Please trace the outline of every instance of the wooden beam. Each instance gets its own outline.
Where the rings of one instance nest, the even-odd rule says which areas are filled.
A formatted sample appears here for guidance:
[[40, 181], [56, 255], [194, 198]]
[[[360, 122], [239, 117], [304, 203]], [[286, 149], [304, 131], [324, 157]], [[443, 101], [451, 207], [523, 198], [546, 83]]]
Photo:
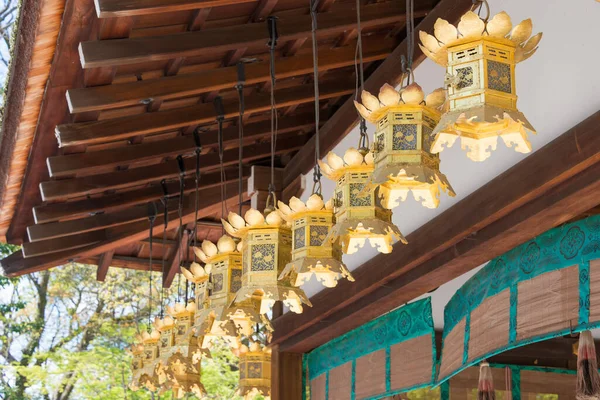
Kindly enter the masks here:
[[[320, 144], [321, 154], [324, 155], [329, 151], [358, 124], [359, 117], [351, 98], [345, 101], [343, 105], [336, 111], [320, 131]], [[402, 56], [407, 53], [407, 42], [405, 39], [365, 81], [365, 90], [374, 93], [378, 93], [380, 87], [386, 83], [390, 84], [395, 87], [399, 84], [402, 74]], [[473, 5], [471, 0], [442, 0], [418, 25], [415, 30], [417, 32], [421, 30], [428, 32], [433, 31], [433, 25], [438, 18], [442, 18], [451, 22], [457, 21]], [[285, 176], [285, 184], [287, 185], [299, 175], [308, 173], [314, 166], [315, 139], [313, 137], [294, 157], [286, 167]], [[413, 70], [426, 58], [416, 45], [413, 63]]]
[[[252, 23], [241, 25], [170, 35], [101, 41], [87, 41], [80, 44], [79, 51], [83, 69], [105, 66], [114, 66], [200, 55], [207, 52], [224, 52], [240, 48], [264, 45], [270, 39], [264, 23]], [[405, 4], [401, 2], [388, 2], [364, 6], [361, 10], [361, 23], [364, 30], [405, 20]], [[325, 37], [351, 29], [356, 23], [356, 11], [345, 5], [338, 7], [334, 6], [332, 11], [319, 15], [319, 24], [318, 37]], [[311, 20], [304, 15], [279, 20], [278, 24], [279, 40], [288, 41], [310, 36], [311, 32]], [[420, 16], [429, 11], [430, 6], [415, 9], [415, 15]]]
[[251, 2], [255, 2], [258, 0], [95, 0], [96, 11], [98, 18], [128, 17], [152, 14], [157, 14], [200, 9], [223, 6], [237, 5]]
[[[0, 265], [7, 276], [17, 276], [48, 269], [72, 261], [98, 256], [106, 251], [124, 246], [131, 243], [135, 243], [148, 237], [149, 233], [148, 221], [137, 221], [128, 224], [92, 232], [95, 236], [91, 237], [86, 245], [84, 240], [78, 240], [70, 237], [60, 238], [60, 242], [54, 243], [53, 249], [48, 245], [39, 248], [46, 254], [39, 256], [25, 257], [12, 255], [0, 261]], [[221, 212], [221, 189], [213, 188], [204, 191], [200, 200], [198, 218], [203, 218]], [[183, 217], [183, 224], [187, 224], [195, 219], [195, 197], [187, 194], [184, 198]], [[227, 202], [237, 202], [237, 182], [226, 185]], [[166, 229], [171, 230], [179, 226], [179, 219], [170, 219]], [[155, 226], [158, 233], [163, 226], [163, 218], [160, 214], [156, 219]], [[65, 241], [66, 250], [59, 246]], [[33, 244], [37, 245], [50, 241], [41, 241]]]
[[114, 254], [114, 250], [109, 250], [101, 255], [98, 262], [97, 275], [97, 280], [103, 282], [104, 282], [109, 268], [112, 262]]
[[[79, 234], [110, 227], [117, 226], [134, 221], [144, 220], [148, 218], [148, 210], [147, 205], [140, 205], [109, 213], [97, 214], [86, 218], [74, 219], [66, 221], [32, 225], [27, 229], [30, 242], [58, 238], [75, 234]], [[178, 203], [178, 199], [175, 198], [168, 201], [168, 208], [173, 215], [176, 215]], [[161, 202], [157, 202], [157, 209], [159, 213], [164, 213], [164, 208]]]
[[[93, 122], [58, 125], [56, 129], [56, 135], [60, 146], [87, 145], [126, 139], [136, 136], [169, 131], [174, 130], [192, 125], [211, 124], [215, 122], [215, 114], [214, 105], [209, 102], [197, 105], [162, 111]], [[277, 108], [282, 108], [292, 105], [310, 102], [314, 100], [313, 88], [307, 84], [301, 86], [276, 90], [275, 95]], [[320, 98], [326, 99], [341, 96], [352, 93], [356, 82], [347, 79], [339, 81], [324, 83], [320, 88]], [[246, 100], [246, 113], [252, 113], [261, 112], [270, 110], [270, 93], [259, 93]], [[237, 117], [239, 110], [238, 99], [223, 102], [225, 118], [232, 118]]]
[[[163, 140], [96, 151], [50, 157], [47, 161], [50, 177], [65, 177], [101, 171], [119, 166], [125, 166], [134, 163], [139, 163], [181, 154], [189, 154], [195, 151], [196, 145], [193, 135], [187, 135]], [[280, 118], [278, 122], [278, 134], [297, 132], [314, 126], [314, 114], [304, 114], [291, 117]], [[244, 125], [244, 143], [248, 144], [270, 134], [271, 126], [270, 120]], [[208, 131], [200, 134], [204, 154], [211, 148], [218, 147], [218, 131]], [[231, 126], [223, 129], [222, 141], [224, 146], [237, 145], [239, 138], [238, 126]]]
[[320, 292], [311, 299], [315, 307], [306, 309], [302, 315], [286, 315], [275, 321], [275, 335], [273, 343], [279, 343], [284, 351], [305, 352], [355, 327], [451, 280], [487, 261], [597, 205], [600, 201], [600, 111], [523, 160], [408, 236], [409, 245], [395, 245], [394, 256], [378, 255], [352, 272], [357, 282], [340, 282], [335, 289]]
[[[69, 202], [44, 204], [33, 208], [33, 212], [37, 225], [60, 220], [80, 218], [99, 213], [110, 212], [131, 206], [157, 200], [164, 196], [161, 185], [152, 186], [115, 194], [106, 194], [100, 197], [79, 199]], [[221, 171], [208, 173], [202, 175], [199, 187], [204, 190], [221, 185]], [[225, 169], [226, 183], [238, 180], [238, 168], [233, 168]], [[195, 177], [184, 180], [184, 193], [192, 193], [195, 189]], [[179, 182], [169, 182], [167, 186], [168, 194], [179, 193]], [[243, 169], [243, 177], [247, 178], [250, 174], [249, 166]]]
[[177, 273], [180, 273], [180, 268], [181, 262], [185, 262], [187, 255], [188, 254], [184, 254], [190, 237], [190, 232], [191, 232], [189, 227], [182, 227], [182, 233], [177, 232], [181, 237], [175, 247], [169, 259], [167, 265], [167, 269], [163, 273], [163, 277], [162, 284], [163, 288], [169, 288], [171, 285], [174, 278]]
[[[172, 178], [179, 176], [178, 161], [172, 160], [160, 164], [141, 167], [120, 171], [69, 179], [43, 182], [39, 185], [43, 201], [51, 201], [67, 197], [72, 198], [100, 193], [109, 190], [117, 190]], [[277, 147], [276, 154], [299, 150], [310, 136], [304, 135], [289, 134], [280, 136], [280, 143]], [[267, 142], [244, 147], [244, 163], [267, 157], [271, 152], [271, 144]], [[201, 156], [201, 171], [213, 170], [219, 167], [220, 162], [218, 153], [212, 153]], [[238, 149], [224, 150], [223, 165], [230, 166], [238, 163]], [[196, 161], [195, 157], [189, 157], [184, 159], [185, 170], [188, 175], [194, 173]]]
[[[146, 103], [150, 100], [157, 101], [197, 95], [217, 90], [232, 89], [237, 83], [237, 66], [209, 70], [196, 73], [165, 77], [160, 79], [144, 80], [126, 83], [86, 88], [76, 88], [67, 90], [67, 99], [71, 113], [96, 111], [129, 106]], [[327, 47], [322, 48], [319, 57], [319, 71], [325, 71], [354, 65], [355, 53], [355, 47], [351, 45], [346, 47], [331, 49]], [[312, 54], [303, 55], [278, 59], [275, 66], [277, 80], [279, 80], [312, 73]], [[380, 35], [364, 38], [364, 63], [383, 59], [390, 53], [394, 46], [393, 40]], [[269, 70], [269, 61], [265, 60], [245, 65], [246, 85], [251, 85], [266, 82], [270, 79]]]

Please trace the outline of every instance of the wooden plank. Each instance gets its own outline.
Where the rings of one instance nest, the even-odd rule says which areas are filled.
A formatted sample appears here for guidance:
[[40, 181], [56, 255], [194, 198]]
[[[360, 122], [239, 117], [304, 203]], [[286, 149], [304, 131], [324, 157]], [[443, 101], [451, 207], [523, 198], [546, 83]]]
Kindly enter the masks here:
[[[269, 38], [264, 22], [240, 25], [169, 35], [102, 41], [93, 41], [81, 42], [79, 50], [82, 65], [84, 69], [105, 66], [114, 66], [192, 56], [208, 52], [224, 52], [238, 48], [264, 45]], [[405, 4], [401, 2], [387, 2], [365, 6], [361, 9], [362, 27], [367, 29], [405, 20]], [[345, 5], [338, 7], [334, 6], [331, 12], [324, 13], [319, 16], [319, 24], [318, 37], [325, 37], [351, 29], [356, 23], [356, 11]], [[283, 18], [278, 21], [279, 40], [283, 42], [310, 36], [311, 30], [311, 20], [304, 15], [295, 17]], [[422, 16], [431, 9], [428, 5], [415, 10], [415, 16]]]
[[236, 5], [252, 2], [256, 2], [258, 0], [96, 0], [94, 1], [98, 18], [103, 18], [126, 17], [154, 14], [201, 9], [216, 7]]
[[[324, 155], [329, 151], [358, 124], [359, 120], [352, 98], [345, 101], [343, 105], [336, 111], [320, 131], [320, 144], [321, 154]], [[407, 51], [407, 42], [405, 39], [365, 81], [365, 90], [376, 93], [383, 84], [388, 83], [395, 87], [400, 83], [402, 72], [401, 58]], [[414, 31], [432, 32], [434, 23], [439, 17], [452, 22], [457, 21], [472, 5], [472, 1], [466, 0], [442, 0], [418, 25]], [[308, 173], [314, 166], [315, 139], [313, 137], [294, 157], [286, 167], [285, 176], [285, 184], [287, 185], [299, 175]], [[413, 69], [417, 67], [426, 57], [416, 45], [413, 63]]]
[[22, 245], [22, 251], [25, 258], [35, 256], [39, 256], [54, 253], [59, 249], [63, 251], [75, 249], [88, 246], [106, 240], [105, 231], [101, 230], [102, 231], [93, 231], [82, 234], [75, 235], [34, 242], [27, 242]]
[[[56, 128], [56, 135], [60, 146], [87, 145], [130, 138], [130, 137], [174, 130], [192, 125], [211, 124], [215, 122], [215, 114], [214, 105], [210, 103], [204, 103], [196, 105], [163, 111], [99, 121], [59, 125]], [[313, 88], [309, 85], [301, 86], [276, 90], [275, 95], [277, 108], [281, 108], [296, 104], [306, 103], [314, 100]], [[325, 99], [345, 95], [353, 92], [355, 83], [347, 78], [341, 81], [324, 83], [320, 89], [320, 98]], [[246, 113], [252, 113], [261, 112], [270, 110], [270, 93], [259, 93], [246, 100]], [[239, 112], [238, 99], [223, 102], [225, 118], [236, 118]]]
[[[87, 243], [82, 239], [77, 239], [75, 236], [33, 243], [37, 246], [31, 257], [10, 256], [0, 261], [0, 265], [8, 276], [17, 276], [47, 269], [72, 261], [98, 256], [106, 251], [124, 246], [131, 243], [135, 243], [148, 237], [149, 231], [148, 221], [136, 221], [128, 224], [92, 232]], [[198, 218], [203, 218], [221, 212], [221, 191], [218, 187], [204, 191], [200, 200]], [[195, 197], [187, 194], [184, 198], [183, 217], [183, 224], [187, 224], [195, 219]], [[237, 203], [237, 183], [232, 183], [227, 185], [225, 190], [228, 195], [225, 202], [233, 204]], [[159, 215], [155, 223], [157, 235], [163, 227], [163, 216]], [[171, 230], [179, 226], [179, 219], [170, 219], [166, 229]], [[38, 256], [32, 256], [40, 250], [45, 254]], [[68, 249], [60, 247], [63, 242]]]
[[104, 282], [109, 268], [112, 262], [114, 254], [114, 250], [109, 250], [101, 255], [98, 262], [97, 275], [97, 280], [103, 282]]
[[[164, 140], [120, 147], [111, 149], [51, 157], [47, 161], [50, 177], [62, 177], [97, 171], [99, 167], [104, 169], [144, 162], [171, 156], [194, 153], [196, 146], [193, 135], [186, 135]], [[314, 117], [312, 113], [278, 119], [278, 135], [306, 129], [314, 125]], [[263, 138], [270, 134], [271, 125], [270, 121], [262, 121], [244, 125], [244, 142], [248, 144], [255, 140]], [[218, 131], [210, 131], [201, 133], [200, 137], [204, 154], [211, 148], [218, 146]], [[231, 126], [223, 129], [223, 145], [227, 146], [238, 143], [239, 135], [237, 126]]]
[[[148, 210], [147, 205], [139, 205], [114, 212], [98, 214], [84, 218], [58, 222], [54, 222], [29, 226], [27, 230], [30, 243], [33, 242], [67, 236], [78, 233], [84, 233], [96, 230], [120, 225], [134, 221], [144, 220], [148, 218]], [[171, 214], [176, 215], [178, 203], [178, 199], [172, 199], [167, 203]], [[157, 208], [159, 213], [163, 213], [164, 209], [161, 203], [157, 202]]]
[[[71, 113], [77, 113], [129, 106], [146, 103], [150, 100], [157, 101], [197, 95], [217, 90], [230, 89], [237, 84], [237, 66], [209, 70], [196, 73], [111, 85], [86, 88], [75, 88], [67, 90], [67, 99]], [[354, 65], [355, 47], [351, 45], [346, 47], [331, 49], [327, 47], [322, 48], [319, 54], [319, 71], [325, 71]], [[277, 60], [275, 67], [277, 80], [312, 73], [312, 54], [305, 54], [294, 57], [288, 57]], [[394, 46], [393, 40], [378, 36], [364, 39], [364, 61], [369, 62], [383, 59], [390, 53]], [[250, 63], [245, 65], [246, 85], [251, 85], [266, 82], [270, 79], [269, 70], [269, 61], [265, 60], [254, 63]]]
[[[39, 185], [43, 201], [52, 201], [66, 197], [71, 198], [95, 194], [110, 190], [117, 190], [178, 177], [180, 173], [176, 159], [159, 164], [141, 167], [120, 171], [69, 179], [43, 182]], [[306, 135], [287, 134], [281, 136], [280, 143], [277, 147], [276, 154], [299, 150], [310, 136]], [[271, 152], [271, 143], [262, 143], [244, 147], [244, 163], [267, 157]], [[201, 156], [201, 171], [213, 170], [219, 167], [219, 156], [216, 152]], [[238, 164], [238, 149], [232, 149], [224, 151], [223, 162], [224, 167]], [[194, 173], [196, 161], [195, 157], [184, 158], [185, 170], [188, 175]]]
[[293, 316], [285, 315], [275, 322], [274, 343], [279, 343], [285, 351], [305, 351], [427, 292], [529, 239], [591, 208], [600, 203], [600, 111], [529, 156], [408, 236], [409, 245], [396, 245], [393, 257], [379, 254], [352, 272], [357, 282], [340, 282], [336, 288], [318, 293], [312, 300], [314, 307], [306, 309], [303, 314]]
[[[36, 224], [41, 224], [61, 220], [80, 218], [98, 213], [111, 212], [126, 207], [158, 200], [163, 197], [163, 191], [160, 185], [152, 186], [115, 194], [106, 194], [100, 197], [94, 198], [86, 198], [64, 203], [54, 203], [38, 206], [33, 208], [33, 212]], [[204, 190], [221, 184], [221, 173], [220, 172], [212, 172], [202, 175], [199, 187]], [[225, 168], [226, 176], [226, 183], [237, 181], [238, 177], [238, 168]], [[192, 193], [195, 189], [195, 178], [191, 177], [184, 180], [184, 193]], [[168, 194], [179, 193], [179, 182], [169, 182], [167, 185]], [[246, 166], [243, 171], [243, 177], [248, 178], [251, 170]]]

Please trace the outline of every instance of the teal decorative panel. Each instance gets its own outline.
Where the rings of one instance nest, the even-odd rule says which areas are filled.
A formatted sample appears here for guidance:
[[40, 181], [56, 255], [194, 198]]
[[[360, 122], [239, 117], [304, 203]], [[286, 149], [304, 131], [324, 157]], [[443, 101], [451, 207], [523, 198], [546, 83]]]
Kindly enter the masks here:
[[[590, 321], [589, 315], [590, 301], [590, 260], [600, 259], [600, 215], [592, 217], [553, 229], [535, 238], [492, 260], [460, 288], [450, 300], [444, 310], [444, 339], [463, 318], [467, 320], [464, 339], [465, 343], [462, 364], [455, 372], [438, 377], [437, 385], [466, 368], [479, 362], [483, 359], [506, 350], [549, 338], [600, 326], [600, 321]], [[535, 334], [525, 337], [517, 336], [519, 293], [519, 283], [532, 279], [544, 274], [574, 266], [578, 267], [579, 303], [579, 315], [576, 325], [555, 332]], [[470, 314], [486, 299], [496, 295], [506, 289], [510, 289], [510, 307], [509, 342], [507, 346], [492, 350], [480, 357], [468, 361], [468, 345], [470, 338]], [[442, 347], [442, 360], [444, 355]]]
[[[308, 368], [308, 379], [313, 379], [335, 368], [348, 362], [355, 362], [358, 358], [380, 350], [385, 350], [386, 354], [384, 370], [386, 371], [386, 388], [390, 388], [389, 358], [390, 346], [418, 337], [426, 335], [431, 337], [432, 354], [431, 367], [435, 366], [436, 357], [435, 344], [435, 337], [430, 298], [426, 298], [409, 304], [382, 316], [348, 333], [333, 340], [305, 355]], [[371, 398], [375, 399], [429, 385], [433, 382], [434, 374], [431, 372], [431, 376], [427, 376], [425, 384], [381, 394]], [[359, 378], [354, 376], [355, 367], [353, 370], [352, 382]]]

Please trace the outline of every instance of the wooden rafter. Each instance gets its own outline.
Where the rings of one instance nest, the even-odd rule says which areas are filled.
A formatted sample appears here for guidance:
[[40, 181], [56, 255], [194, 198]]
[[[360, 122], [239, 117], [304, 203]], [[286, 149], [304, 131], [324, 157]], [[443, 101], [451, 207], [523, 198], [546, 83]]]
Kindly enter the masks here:
[[192, 224], [181, 228], [182, 232], [177, 231], [178, 240], [167, 263], [167, 267], [163, 273], [162, 282], [163, 288], [169, 288], [176, 274], [180, 272], [181, 263], [184, 262], [187, 255], [185, 252], [190, 236], [190, 231], [193, 227], [193, 222]]
[[[57, 242], [53, 239], [31, 243], [24, 243], [23, 252], [17, 252], [0, 261], [0, 265], [7, 276], [16, 276], [47, 269], [79, 258], [86, 259], [97, 256], [109, 250], [142, 240], [148, 237], [149, 228], [148, 221], [135, 221], [130, 223], [87, 233], [84, 238], [78, 238], [74, 235], [62, 238]], [[217, 188], [212, 188], [204, 191], [200, 199], [198, 218], [203, 218], [221, 211], [221, 190]], [[195, 212], [195, 197], [189, 194], [184, 197], [184, 201], [182, 221], [186, 224], [194, 220]], [[231, 183], [226, 186], [225, 192], [229, 195], [225, 200], [229, 202], [237, 202], [237, 183]], [[170, 219], [167, 226], [167, 230], [172, 230], [179, 226], [179, 219]], [[162, 230], [163, 218], [160, 214], [156, 219], [155, 225], [157, 234]], [[23, 254], [33, 254], [28, 257], [23, 257]], [[61, 247], [64, 242], [65, 248]], [[34, 246], [28, 249], [30, 245]]]
[[[67, 97], [70, 109], [72, 113], [95, 111], [140, 104], [147, 101], [165, 100], [208, 93], [215, 90], [232, 89], [237, 83], [237, 67], [226, 67], [196, 73], [162, 78], [157, 80], [147, 80], [88, 88], [75, 88], [67, 91]], [[355, 63], [355, 47], [350, 45], [346, 47], [333, 49], [323, 48], [319, 56], [319, 71], [325, 71], [350, 66]], [[288, 57], [278, 60], [275, 66], [277, 80], [312, 73], [312, 53], [295, 57]], [[392, 51], [394, 41], [380, 36], [365, 38], [364, 62], [369, 62], [383, 59]], [[270, 79], [268, 61], [261, 61], [254, 63], [250, 63], [245, 66], [246, 86], [266, 82]]]
[[[71, 198], [95, 194], [110, 190], [117, 190], [159, 181], [163, 179], [169, 179], [176, 178], [180, 173], [177, 160], [173, 160], [158, 164], [119, 171], [70, 179], [42, 182], [39, 187], [44, 201], [54, 200], [58, 198], [71, 197]], [[297, 135], [293, 133], [281, 136], [280, 143], [276, 149], [276, 155], [300, 149], [310, 136], [306, 135]], [[244, 162], [249, 162], [267, 157], [271, 152], [271, 143], [262, 143], [244, 147]], [[201, 171], [214, 170], [220, 166], [219, 154], [211, 153], [201, 157]], [[225, 150], [223, 157], [223, 166], [230, 166], [238, 163], [238, 149]], [[184, 160], [186, 174], [192, 174], [195, 169], [196, 161], [195, 157], [189, 157]]]
[[98, 260], [97, 277], [97, 281], [104, 281], [108, 272], [108, 270], [113, 260], [114, 250], [109, 250], [101, 255]]
[[285, 315], [275, 322], [275, 335], [273, 342], [290, 351], [305, 352], [337, 336], [420, 295], [427, 292], [557, 225], [565, 222], [600, 203], [600, 111], [587, 119], [476, 191], [451, 208], [407, 236], [409, 245], [395, 244], [394, 256], [378, 255], [352, 272], [357, 282], [341, 281], [335, 289], [320, 292], [311, 299], [315, 307], [306, 309], [302, 315]]
[[[100, 197], [79, 199], [75, 201], [45, 204], [35, 207], [33, 211], [36, 223], [42, 224], [60, 220], [66, 220], [85, 217], [99, 213], [109, 212], [159, 199], [163, 196], [163, 191], [160, 185], [152, 186], [115, 194], [106, 194]], [[221, 171], [207, 173], [202, 175], [199, 187], [203, 190], [208, 189], [221, 184]], [[238, 168], [233, 168], [225, 168], [226, 183], [238, 180]], [[184, 193], [191, 193], [195, 188], [195, 177], [184, 180]], [[179, 192], [179, 182], [169, 182], [166, 189], [170, 195]], [[247, 178], [250, 173], [249, 168], [244, 168], [242, 177]]]
[[[94, 122], [59, 125], [56, 128], [56, 133], [60, 146], [87, 145], [130, 138], [130, 137], [168, 131], [193, 125], [214, 123], [216, 118], [213, 104], [201, 104], [176, 109]], [[275, 96], [278, 108], [314, 101], [314, 93], [312, 87], [305, 85], [303, 86], [281, 89], [276, 91]], [[346, 79], [342, 81], [323, 84], [320, 90], [320, 98], [327, 99], [352, 93], [354, 88], [354, 82]], [[246, 109], [248, 113], [264, 112], [270, 110], [270, 95], [266, 93], [255, 94], [247, 100]], [[225, 118], [236, 118], [239, 112], [237, 99], [233, 101], [223, 101]]]
[[97, 16], [101, 18], [126, 17], [191, 10], [202, 9], [221, 6], [236, 5], [251, 2], [255, 2], [258, 0], [95, 0]]
[[[203, 52], [233, 50], [244, 47], [264, 45], [268, 40], [268, 33], [263, 23], [254, 23], [229, 27], [209, 29], [197, 32], [189, 32], [180, 34], [106, 41], [94, 41], [82, 42], [80, 46], [80, 57], [84, 68], [124, 65], [154, 60], [161, 60], [199, 55]], [[364, 29], [376, 26], [394, 23], [405, 19], [405, 4], [400, 1], [365, 6], [361, 11], [361, 22]], [[323, 36], [342, 32], [352, 28], [356, 23], [356, 12], [349, 7], [345, 6], [331, 12], [320, 14], [318, 36]], [[293, 40], [309, 36], [311, 31], [311, 20], [304, 15], [282, 19], [278, 24], [279, 39], [283, 41]], [[415, 10], [415, 16], [421, 16], [430, 10], [428, 8]]]
[[[51, 177], [63, 177], [95, 171], [99, 168], [104, 169], [128, 165], [166, 157], [192, 153], [197, 148], [193, 135], [188, 135], [163, 140], [90, 152], [80, 153], [50, 157], [47, 162], [49, 171]], [[278, 122], [278, 134], [283, 134], [301, 131], [315, 125], [313, 114], [304, 114], [281, 118]], [[271, 125], [269, 120], [244, 125], [244, 143], [249, 144], [270, 134]], [[201, 132], [200, 138], [204, 154], [219, 144], [217, 131]], [[222, 142], [226, 149], [229, 145], [238, 145], [238, 126], [231, 126], [223, 129], [222, 136]]]

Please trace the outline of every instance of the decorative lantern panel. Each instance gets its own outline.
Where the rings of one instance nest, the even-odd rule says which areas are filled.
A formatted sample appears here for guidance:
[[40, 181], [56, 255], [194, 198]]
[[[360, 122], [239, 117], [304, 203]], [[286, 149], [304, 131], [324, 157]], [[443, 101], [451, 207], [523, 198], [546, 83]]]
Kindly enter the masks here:
[[438, 153], [445, 147], [451, 147], [460, 135], [462, 149], [467, 151], [467, 156], [474, 161], [482, 161], [488, 158], [496, 148], [498, 136], [502, 138], [507, 147], [513, 147], [518, 153], [531, 153], [531, 145], [527, 138], [527, 133], [535, 133], [534, 129], [522, 113], [518, 111], [515, 84], [515, 64], [525, 60], [534, 54], [542, 36], [541, 32], [532, 37], [532, 24], [530, 18], [513, 27], [509, 16], [504, 12], [499, 13], [486, 23], [475, 13], [470, 11], [463, 15], [457, 27], [439, 18], [434, 25], [434, 36], [420, 32], [421, 48], [426, 55], [437, 63], [447, 68], [447, 77], [449, 100], [449, 111], [443, 116], [433, 133], [435, 137], [432, 147], [432, 153]]
[[239, 361], [240, 377], [238, 394], [249, 400], [258, 395], [262, 395], [266, 400], [270, 400], [271, 390], [271, 350], [266, 347], [262, 347], [257, 343], [252, 343], [249, 350], [245, 345], [240, 350]]
[[167, 373], [172, 383], [172, 386], [174, 397], [178, 399], [184, 398], [187, 393], [195, 394], [198, 398], [202, 398], [206, 393], [206, 391], [200, 380], [201, 378], [201, 364], [199, 361], [195, 362], [192, 357], [177, 353], [168, 360], [168, 364]]
[[302, 303], [310, 305], [309, 300], [301, 289], [292, 286], [291, 282], [295, 280], [295, 274], [281, 281], [277, 280], [287, 264], [291, 261], [292, 235], [289, 227], [281, 217], [278, 210], [272, 212], [265, 218], [261, 212], [251, 208], [245, 215], [245, 219], [234, 213], [229, 214], [228, 221], [222, 220], [224, 227], [228, 233], [241, 239], [242, 255], [242, 285], [235, 298], [236, 304], [255, 298], [260, 304], [260, 315], [268, 312], [276, 301], [281, 301], [294, 312], [302, 313]]
[[430, 152], [432, 141], [432, 133], [440, 118], [439, 110], [446, 101], [445, 89], [438, 89], [425, 97], [419, 84], [413, 83], [397, 92], [394, 88], [387, 84], [381, 88], [378, 98], [365, 91], [362, 94], [363, 104], [355, 102], [357, 109], [366, 120], [375, 124], [377, 128], [374, 137], [373, 151], [374, 155], [374, 169], [371, 182], [379, 187], [379, 193], [383, 207], [390, 209], [398, 206], [400, 201], [406, 200], [409, 191], [413, 193], [414, 198], [428, 208], [436, 208], [439, 204], [440, 189], [454, 197], [454, 192], [446, 178], [439, 170], [440, 163], [439, 156]]
[[291, 283], [295, 286], [299, 286], [305, 283], [314, 275], [325, 287], [336, 287], [338, 279], [345, 278], [355, 281], [346, 267], [342, 262], [342, 252], [339, 242], [331, 242], [325, 240], [334, 223], [333, 207], [331, 201], [324, 203], [320, 195], [314, 193], [308, 200], [306, 204], [296, 197], [291, 198], [289, 207], [283, 203], [279, 201], [279, 209], [283, 217], [292, 226], [292, 258], [278, 278], [283, 279], [290, 275], [296, 277]]
[[353, 254], [364, 245], [367, 240], [382, 253], [391, 253], [394, 240], [406, 241], [396, 226], [391, 222], [392, 212], [382, 206], [381, 199], [370, 183], [371, 178], [374, 168], [372, 153], [368, 152], [364, 155], [354, 148], [350, 148], [346, 152], [343, 159], [331, 152], [327, 154], [326, 163], [319, 160], [320, 167], [325, 176], [336, 182], [333, 200], [336, 222], [325, 240], [332, 242], [340, 241], [342, 249], [345, 254]]

